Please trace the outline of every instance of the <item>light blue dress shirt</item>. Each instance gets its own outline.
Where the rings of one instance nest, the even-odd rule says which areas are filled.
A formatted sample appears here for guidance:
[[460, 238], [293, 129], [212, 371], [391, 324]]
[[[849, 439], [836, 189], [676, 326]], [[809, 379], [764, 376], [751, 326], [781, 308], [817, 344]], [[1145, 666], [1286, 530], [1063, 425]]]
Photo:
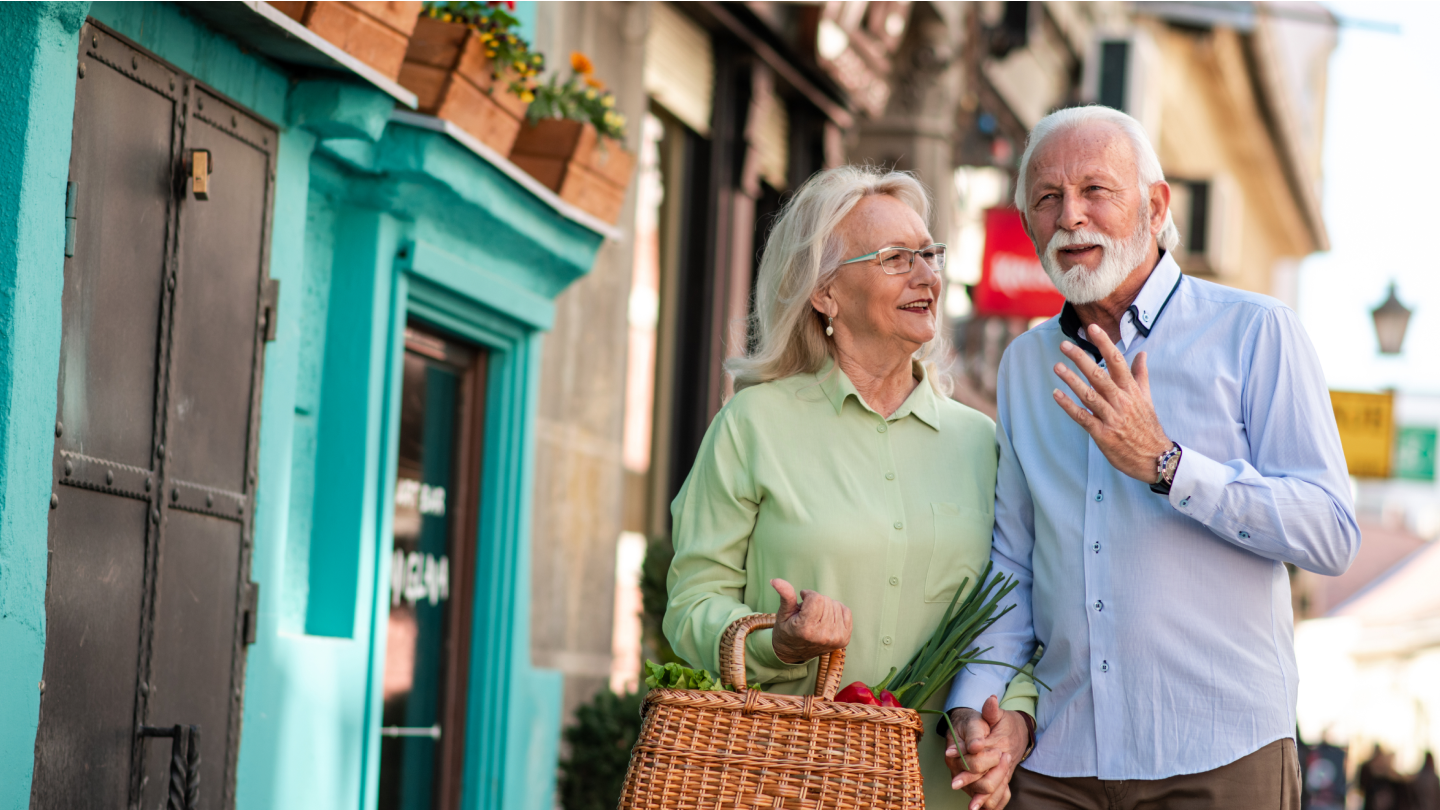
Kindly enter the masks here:
[[[1168, 499], [1113, 468], [1091, 438], [1051, 398], [1055, 388], [1071, 393], [1053, 371], [1063, 339], [1094, 349], [1071, 336], [1080, 326], [1071, 309], [1018, 337], [1007, 349], [999, 370], [997, 438], [999, 453], [993, 559], [998, 569], [1017, 577], [1016, 608], [978, 639], [990, 658], [1021, 666], [1044, 644], [1034, 675], [1054, 690], [1039, 690], [1037, 746], [1023, 767], [1048, 776], [1151, 780], [1224, 766], [1294, 732], [1297, 680], [1289, 583], [1284, 561], [1321, 574], [1338, 575], [1348, 567], [1360, 544], [1344, 457], [1319, 360], [1294, 312], [1271, 298], [1186, 277], [1169, 254], [1164, 255], [1122, 322], [1120, 348], [1129, 362], [1146, 351], [1152, 397], [1162, 427], [1184, 452]], [[1012, 670], [976, 665], [958, 675], [946, 706], [979, 708], [990, 694], [1002, 695]]]

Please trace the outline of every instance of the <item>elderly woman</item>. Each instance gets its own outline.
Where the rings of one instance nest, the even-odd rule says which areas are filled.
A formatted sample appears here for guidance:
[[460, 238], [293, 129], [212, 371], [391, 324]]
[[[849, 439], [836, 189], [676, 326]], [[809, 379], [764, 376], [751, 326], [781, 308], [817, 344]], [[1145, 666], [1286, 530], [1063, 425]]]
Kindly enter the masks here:
[[[936, 338], [945, 254], [926, 228], [929, 204], [925, 190], [910, 174], [847, 166], [819, 173], [797, 192], [778, 217], [761, 262], [756, 299], [758, 344], [753, 354], [730, 364], [737, 392], [715, 418], [672, 508], [674, 549], [664, 630], [674, 649], [692, 665], [717, 672], [720, 635], [734, 620], [753, 613], [778, 613], [776, 628], [751, 634], [746, 645], [748, 678], [772, 692], [803, 695], [814, 688], [818, 655], [848, 646], [843, 682], [876, 683], [909, 660], [939, 624], [949, 601], [966, 576], [974, 583], [990, 552], [997, 459], [994, 426], [989, 418], [950, 399], [934, 369], [919, 361]], [[920, 745], [927, 806], [963, 808], [971, 798], [952, 789], [943, 740], [931, 737]], [[1004, 707], [1034, 713], [1034, 684], [1019, 675], [1005, 695]], [[1009, 792], [1000, 786], [993, 794], [976, 795], [974, 805], [1002, 806]], [[941, 708], [944, 688], [928, 708]]]

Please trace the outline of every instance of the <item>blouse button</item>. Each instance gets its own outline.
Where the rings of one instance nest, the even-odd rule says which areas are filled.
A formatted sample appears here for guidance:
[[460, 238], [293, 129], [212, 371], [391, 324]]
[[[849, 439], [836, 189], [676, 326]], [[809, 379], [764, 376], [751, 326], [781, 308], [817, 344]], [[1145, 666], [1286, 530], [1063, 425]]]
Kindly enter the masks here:
[[899, 578], [894, 576], [889, 578], [889, 584], [896, 587], [899, 583]]
[[896, 475], [892, 472], [888, 472], [884, 477], [888, 480], [894, 480], [895, 476]]
[[886, 425], [883, 423], [877, 426], [877, 432], [881, 433], [885, 433], [887, 429]]
[[898, 521], [893, 524], [895, 529], [899, 530], [903, 529], [903, 522]]
[[891, 636], [885, 636], [882, 641], [884, 645], [888, 646], [891, 645], [893, 640]]

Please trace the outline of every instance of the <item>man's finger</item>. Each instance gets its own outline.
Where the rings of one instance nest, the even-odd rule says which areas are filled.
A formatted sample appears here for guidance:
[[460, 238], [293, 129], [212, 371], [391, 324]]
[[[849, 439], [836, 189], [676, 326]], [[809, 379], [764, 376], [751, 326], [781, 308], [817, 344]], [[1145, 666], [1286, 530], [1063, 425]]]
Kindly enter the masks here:
[[1100, 422], [1094, 415], [1075, 404], [1058, 389], [1054, 389], [1052, 395], [1059, 406], [1078, 424], [1094, 437], [1100, 426]]
[[1122, 388], [1128, 387], [1133, 380], [1128, 363], [1105, 331], [1097, 325], [1092, 324], [1088, 329], [1087, 335], [1091, 341], [1100, 351], [1107, 364], [1107, 369], [1115, 383]]
[[[1077, 375], [1067, 367], [1062, 364], [1057, 364], [1054, 371], [1071, 389], [1087, 409], [1103, 422], [1113, 417], [1115, 412], [1110, 402], [1094, 389], [1089, 386]], [[1110, 387], [1114, 390], [1113, 383]]]
[[776, 577], [769, 582], [777, 593], [780, 599], [780, 606], [777, 612], [777, 620], [784, 620], [793, 615], [797, 610], [795, 589], [788, 581]]
[[1063, 341], [1061, 345], [1062, 353], [1074, 363], [1077, 369], [1096, 389], [1100, 394], [1108, 400], [1119, 390], [1115, 382], [1107, 371], [1099, 366], [1088, 353], [1068, 341]]
[[1148, 366], [1147, 353], [1142, 351], [1137, 354], [1133, 367], [1132, 373], [1137, 385], [1143, 393], [1146, 399], [1150, 399], [1150, 392], [1148, 378]]

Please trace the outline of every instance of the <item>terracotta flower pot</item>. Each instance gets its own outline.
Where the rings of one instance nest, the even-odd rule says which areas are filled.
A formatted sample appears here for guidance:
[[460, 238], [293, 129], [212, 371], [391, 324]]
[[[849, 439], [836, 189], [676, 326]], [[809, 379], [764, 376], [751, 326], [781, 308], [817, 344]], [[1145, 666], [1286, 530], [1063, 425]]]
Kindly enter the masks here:
[[416, 26], [423, 4], [418, 2], [272, 2], [272, 6], [294, 19], [315, 33], [392, 80], [399, 76], [411, 35]]
[[599, 135], [593, 124], [578, 121], [555, 119], [543, 119], [536, 123], [525, 122], [510, 153], [511, 161], [557, 193], [563, 199], [612, 224], [618, 220], [634, 165], [634, 156], [624, 149], [620, 141]]
[[475, 31], [466, 25], [422, 16], [412, 34], [399, 77], [399, 84], [417, 94], [419, 111], [451, 121], [503, 155], [508, 154], [518, 132], [528, 103], [508, 90], [510, 80], [505, 76], [493, 78], [493, 65]]

